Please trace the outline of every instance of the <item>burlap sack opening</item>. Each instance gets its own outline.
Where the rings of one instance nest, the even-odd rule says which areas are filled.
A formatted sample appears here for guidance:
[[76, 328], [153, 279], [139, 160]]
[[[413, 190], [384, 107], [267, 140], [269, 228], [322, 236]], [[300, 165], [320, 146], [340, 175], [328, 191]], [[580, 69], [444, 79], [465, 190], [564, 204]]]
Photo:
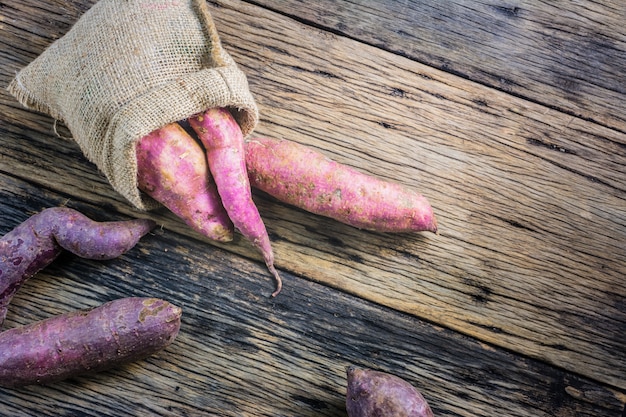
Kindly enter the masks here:
[[169, 123], [185, 119], [208, 108], [229, 106], [246, 136], [254, 129], [258, 120], [258, 111], [245, 75], [222, 47], [205, 0], [100, 0], [79, 19], [66, 35], [55, 42], [18, 74], [7, 89], [25, 106], [47, 114], [65, 123], [86, 157], [101, 170], [115, 189], [139, 209], [155, 208], [158, 204], [137, 189], [136, 141], [152, 131]]

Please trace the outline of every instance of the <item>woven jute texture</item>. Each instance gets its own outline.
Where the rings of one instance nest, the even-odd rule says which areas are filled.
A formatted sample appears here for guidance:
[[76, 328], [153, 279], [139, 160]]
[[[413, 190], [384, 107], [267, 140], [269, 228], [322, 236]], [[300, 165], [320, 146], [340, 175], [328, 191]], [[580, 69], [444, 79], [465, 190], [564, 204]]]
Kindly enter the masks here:
[[155, 208], [156, 203], [137, 189], [136, 141], [152, 131], [169, 123], [182, 120], [211, 107], [230, 107], [245, 136], [254, 129], [258, 120], [258, 111], [245, 75], [222, 46], [205, 0], [100, 0], [82, 16], [64, 36], [52, 44], [37, 58], [17, 74], [7, 88], [24, 106], [45, 113], [65, 123], [86, 157], [100, 169], [115, 189], [139, 209]]

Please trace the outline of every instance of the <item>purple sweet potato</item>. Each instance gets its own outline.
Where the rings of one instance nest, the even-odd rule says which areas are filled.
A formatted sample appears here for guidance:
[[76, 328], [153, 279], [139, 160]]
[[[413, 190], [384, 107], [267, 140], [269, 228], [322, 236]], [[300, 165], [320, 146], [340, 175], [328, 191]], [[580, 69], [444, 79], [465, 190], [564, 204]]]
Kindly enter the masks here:
[[396, 183], [382, 180], [331, 160], [322, 154], [308, 147], [291, 141], [266, 138], [255, 138], [247, 141], [245, 145], [247, 169], [252, 186], [265, 192], [279, 200], [310, 212], [328, 217], [358, 228], [382, 232], [400, 232], [437, 231], [437, 222], [431, 206], [425, 197], [413, 190]]
[[145, 219], [135, 219], [126, 221], [96, 222], [77, 211], [69, 208], [55, 207], [46, 209], [32, 216], [5, 235], [0, 240], [0, 326], [4, 320], [8, 306], [13, 296], [26, 280], [51, 263], [64, 249], [84, 258], [100, 260], [112, 259], [119, 256], [130, 249], [147, 233], [156, 225], [153, 221]]
[[172, 123], [147, 135], [139, 140], [136, 146], [136, 152], [138, 168], [138, 188], [170, 210], [196, 231], [216, 241], [227, 242], [233, 239], [233, 225], [221, 202], [216, 186], [208, 169], [206, 157], [203, 148], [177, 123]]
[[80, 310], [53, 317], [24, 326], [10, 329], [0, 333], [0, 387], [18, 387], [33, 384], [46, 384], [90, 372], [97, 372], [130, 362], [145, 358], [163, 349], [174, 341], [180, 329], [181, 309], [165, 301], [154, 298], [129, 297], [112, 301], [90, 310]]
[[189, 123], [196, 133], [206, 150], [208, 165], [217, 185], [218, 191], [229, 217], [240, 232], [262, 253], [267, 267], [276, 280], [276, 288], [272, 296], [276, 296], [280, 292], [282, 285], [281, 279], [274, 266], [274, 256], [269, 237], [257, 208], [252, 199], [251, 189], [246, 167], [243, 135], [237, 122], [228, 110], [224, 108], [214, 108], [189, 118]]
[[392, 374], [366, 369], [360, 369], [352, 366], [347, 369], [347, 385], [346, 406], [348, 417], [433, 417], [433, 412], [421, 393], [406, 381]]

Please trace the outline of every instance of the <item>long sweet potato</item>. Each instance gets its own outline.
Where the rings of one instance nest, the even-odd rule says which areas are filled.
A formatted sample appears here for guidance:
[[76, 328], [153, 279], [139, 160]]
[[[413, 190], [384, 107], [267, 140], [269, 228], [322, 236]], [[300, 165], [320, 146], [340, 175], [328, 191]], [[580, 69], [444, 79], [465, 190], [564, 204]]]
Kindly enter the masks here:
[[156, 225], [153, 221], [146, 219], [135, 219], [126, 221], [98, 222], [92, 220], [76, 210], [62, 207], [55, 207], [46, 209], [30, 217], [0, 239], [0, 326], [4, 320], [8, 306], [13, 296], [26, 280], [51, 263], [64, 249], [84, 258], [102, 260], [115, 258], [132, 248], [139, 240]]
[[433, 417], [433, 412], [421, 393], [406, 381], [397, 376], [388, 373], [366, 369], [362, 369], [352, 366], [347, 369], [347, 382], [346, 409], [349, 417]]
[[383, 232], [437, 231], [437, 222], [431, 206], [426, 198], [413, 190], [396, 183], [382, 180], [331, 160], [322, 154], [308, 147], [291, 141], [266, 138], [252, 138], [245, 143], [246, 163], [251, 185], [265, 192], [279, 200], [316, 214], [326, 216], [358, 228]]
[[18, 387], [33, 384], [46, 384], [90, 372], [97, 372], [130, 362], [140, 360], [161, 350], [173, 342], [180, 329], [181, 309], [163, 300], [152, 298], [135, 298], [131, 297], [112, 301], [90, 310], [81, 310], [68, 313], [20, 327], [10, 329], [0, 333], [0, 387]]
[[236, 121], [228, 110], [224, 108], [213, 108], [190, 118], [189, 122], [205, 148], [209, 167], [216, 182], [219, 195], [230, 218], [238, 230], [262, 253], [267, 267], [276, 280], [276, 288], [271, 296], [276, 296], [282, 288], [282, 281], [274, 266], [274, 255], [266, 228], [256, 206], [253, 201], [246, 166], [243, 135]]
[[233, 240], [233, 225], [224, 208], [208, 168], [205, 154], [201, 146], [177, 123], [173, 123], [152, 132], [139, 140], [136, 147], [138, 170], [138, 185], [140, 189], [174, 213], [193, 229], [216, 241], [227, 242]]

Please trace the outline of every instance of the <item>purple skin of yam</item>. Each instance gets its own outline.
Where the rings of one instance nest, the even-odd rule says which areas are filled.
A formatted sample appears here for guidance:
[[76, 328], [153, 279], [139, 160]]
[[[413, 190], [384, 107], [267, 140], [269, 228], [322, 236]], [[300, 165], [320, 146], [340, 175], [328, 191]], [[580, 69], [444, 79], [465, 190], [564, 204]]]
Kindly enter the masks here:
[[98, 260], [106, 260], [116, 258], [130, 249], [146, 234], [155, 227], [156, 223], [147, 219], [136, 219], [125, 221], [95, 222], [76, 210], [62, 207], [55, 207], [46, 209], [32, 216], [5, 235], [0, 240], [0, 326], [4, 320], [8, 306], [13, 296], [26, 280], [48, 265], [65, 249], [82, 258]]
[[308, 147], [291, 141], [266, 138], [254, 138], [247, 141], [245, 145], [247, 169], [252, 187], [262, 190], [279, 200], [316, 214], [325, 216], [358, 228], [382, 232], [415, 232], [426, 231], [437, 232], [437, 222], [431, 206], [425, 197], [413, 190], [396, 183], [382, 180], [339, 163]]
[[227, 108], [214, 108], [189, 118], [189, 123], [198, 136], [205, 148], [209, 167], [216, 183], [218, 192], [229, 216], [235, 226], [262, 254], [267, 267], [276, 282], [276, 290], [271, 294], [273, 298], [281, 291], [282, 283], [280, 276], [274, 266], [274, 256], [269, 237], [262, 219], [255, 204], [252, 199], [252, 194], [246, 166], [243, 135], [239, 126]]
[[90, 372], [96, 372], [145, 358], [163, 349], [174, 341], [180, 329], [181, 309], [163, 300], [152, 298], [129, 297], [115, 300], [89, 310], [80, 310], [53, 317], [20, 327], [10, 329], [0, 333], [0, 386], [12, 388], [35, 384], [46, 384]]
[[394, 375], [378, 371], [363, 369], [352, 366], [347, 369], [347, 384], [346, 407], [348, 417], [434, 417], [433, 412], [423, 396], [408, 382]]

